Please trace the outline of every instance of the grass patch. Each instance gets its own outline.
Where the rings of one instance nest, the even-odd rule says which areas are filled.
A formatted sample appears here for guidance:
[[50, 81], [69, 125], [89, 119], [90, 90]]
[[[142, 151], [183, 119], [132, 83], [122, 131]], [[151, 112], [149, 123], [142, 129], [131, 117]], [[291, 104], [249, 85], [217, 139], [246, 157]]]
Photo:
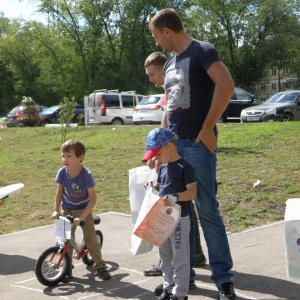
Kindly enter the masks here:
[[[239, 124], [235, 123], [219, 124], [218, 161], [218, 199], [220, 203], [220, 210], [228, 231], [237, 232], [284, 219], [285, 203], [287, 199], [300, 197], [300, 175], [299, 150], [300, 122], [285, 122], [283, 123]], [[55, 176], [61, 166], [61, 137], [59, 128], [35, 127], [37, 128], [0, 128], [0, 186], [21, 182], [25, 184], [21, 194], [8, 198], [5, 205], [0, 208], [0, 235], [29, 228], [45, 225], [52, 224], [51, 217], [56, 189]], [[141, 158], [145, 149], [145, 139], [152, 126], [93, 126], [89, 127], [80, 127], [68, 133], [67, 138], [76, 137], [82, 140], [88, 149], [84, 163], [94, 174], [98, 199], [94, 212], [101, 213], [111, 211], [129, 214], [130, 208], [128, 190], [128, 170], [142, 165]], [[254, 189], [253, 185], [258, 179], [262, 182]]]

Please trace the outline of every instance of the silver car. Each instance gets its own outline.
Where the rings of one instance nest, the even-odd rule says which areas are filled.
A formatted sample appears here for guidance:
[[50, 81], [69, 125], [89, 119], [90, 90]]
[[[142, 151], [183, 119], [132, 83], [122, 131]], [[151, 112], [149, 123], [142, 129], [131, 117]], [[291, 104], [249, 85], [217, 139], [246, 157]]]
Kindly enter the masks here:
[[287, 121], [300, 120], [300, 90], [290, 91], [280, 92], [275, 94], [262, 104], [242, 110], [240, 118], [242, 123], [253, 122], [283, 121]]

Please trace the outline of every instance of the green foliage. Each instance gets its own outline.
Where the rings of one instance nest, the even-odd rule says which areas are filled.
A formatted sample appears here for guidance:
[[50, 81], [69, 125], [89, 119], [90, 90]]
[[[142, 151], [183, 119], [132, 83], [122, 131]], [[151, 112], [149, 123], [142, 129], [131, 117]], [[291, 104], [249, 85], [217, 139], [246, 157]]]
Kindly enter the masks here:
[[69, 99], [65, 97], [61, 103], [59, 104], [60, 108], [59, 115], [59, 121], [62, 126], [61, 127], [61, 141], [63, 144], [66, 140], [66, 136], [69, 130], [71, 121], [75, 115], [75, 108], [77, 104], [75, 101], [74, 97], [73, 97], [70, 99]]
[[296, 63], [300, 53], [299, 49], [300, 35], [300, 25], [297, 6], [296, 2], [281, 0], [265, 0], [261, 1], [251, 0], [247, 0], [237, 1], [233, 0], [227, 1], [215, 0], [211, 1], [201, 0], [191, 0], [187, 2], [191, 5], [187, 12], [188, 18], [185, 19], [188, 31], [192, 32], [193, 36], [201, 40], [207, 40], [216, 46], [223, 60], [228, 67], [234, 79], [236, 85], [251, 91], [257, 81], [263, 77], [266, 69], [275, 68], [281, 68], [299, 70], [299, 64]]
[[13, 98], [13, 82], [14, 82], [13, 78], [12, 73], [1, 59], [0, 60], [0, 116], [8, 114], [8, 110], [9, 110], [13, 108], [17, 102], [13, 103], [12, 104]]
[[45, 23], [26, 20], [10, 20], [0, 16], [0, 115], [8, 112], [23, 95], [31, 95], [40, 105], [51, 106], [60, 102], [63, 97], [74, 97], [78, 103], [93, 90], [105, 88], [109, 89], [134, 90], [141, 95], [153, 92], [153, 86], [148, 80], [143, 66], [145, 58], [152, 52], [158, 50], [148, 28], [149, 19], [159, 10], [165, 7], [174, 7], [181, 15], [186, 29], [193, 38], [211, 42], [218, 50], [223, 60], [232, 73], [236, 85], [250, 91], [255, 82], [262, 77], [266, 69], [284, 66], [298, 74], [300, 58], [300, 34], [299, 1], [269, 0], [244, 0], [240, 1], [202, 0], [165, 0], [161, 1], [155, 0], [109, 0], [101, 1], [79, 0], [75, 2], [71, 0], [37, 0], [40, 13], [45, 15]]

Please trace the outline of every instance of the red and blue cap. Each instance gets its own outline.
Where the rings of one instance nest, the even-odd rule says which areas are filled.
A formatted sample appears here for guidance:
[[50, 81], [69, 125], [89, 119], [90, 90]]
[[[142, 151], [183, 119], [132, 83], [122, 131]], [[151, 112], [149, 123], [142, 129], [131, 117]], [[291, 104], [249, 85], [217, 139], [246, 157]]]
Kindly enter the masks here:
[[146, 152], [142, 158], [142, 162], [146, 162], [154, 157], [158, 154], [162, 147], [163, 146], [174, 140], [176, 140], [176, 136], [173, 132], [166, 128], [156, 128], [152, 130], [151, 130], [148, 135], [146, 141]]

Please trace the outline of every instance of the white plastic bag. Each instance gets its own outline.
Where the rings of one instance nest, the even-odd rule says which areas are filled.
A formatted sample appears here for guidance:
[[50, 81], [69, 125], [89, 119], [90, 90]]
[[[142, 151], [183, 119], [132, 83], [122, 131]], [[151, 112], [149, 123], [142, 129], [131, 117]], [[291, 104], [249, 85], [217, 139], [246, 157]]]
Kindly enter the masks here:
[[131, 211], [131, 216], [132, 224], [135, 225], [143, 200], [146, 194], [145, 187], [144, 189], [144, 185], [146, 182], [155, 181], [157, 178], [157, 174], [155, 170], [156, 169], [151, 169], [147, 166], [140, 166], [142, 167], [137, 167], [129, 170], [129, 196]]
[[300, 278], [300, 198], [296, 198], [292, 199], [288, 199], [286, 203], [285, 220], [285, 250], [286, 258], [287, 274], [289, 279]]
[[64, 218], [65, 219], [60, 218], [62, 219], [56, 219], [54, 220], [55, 226], [55, 237], [57, 240], [66, 239], [70, 239], [71, 237], [71, 224], [69, 220]]

